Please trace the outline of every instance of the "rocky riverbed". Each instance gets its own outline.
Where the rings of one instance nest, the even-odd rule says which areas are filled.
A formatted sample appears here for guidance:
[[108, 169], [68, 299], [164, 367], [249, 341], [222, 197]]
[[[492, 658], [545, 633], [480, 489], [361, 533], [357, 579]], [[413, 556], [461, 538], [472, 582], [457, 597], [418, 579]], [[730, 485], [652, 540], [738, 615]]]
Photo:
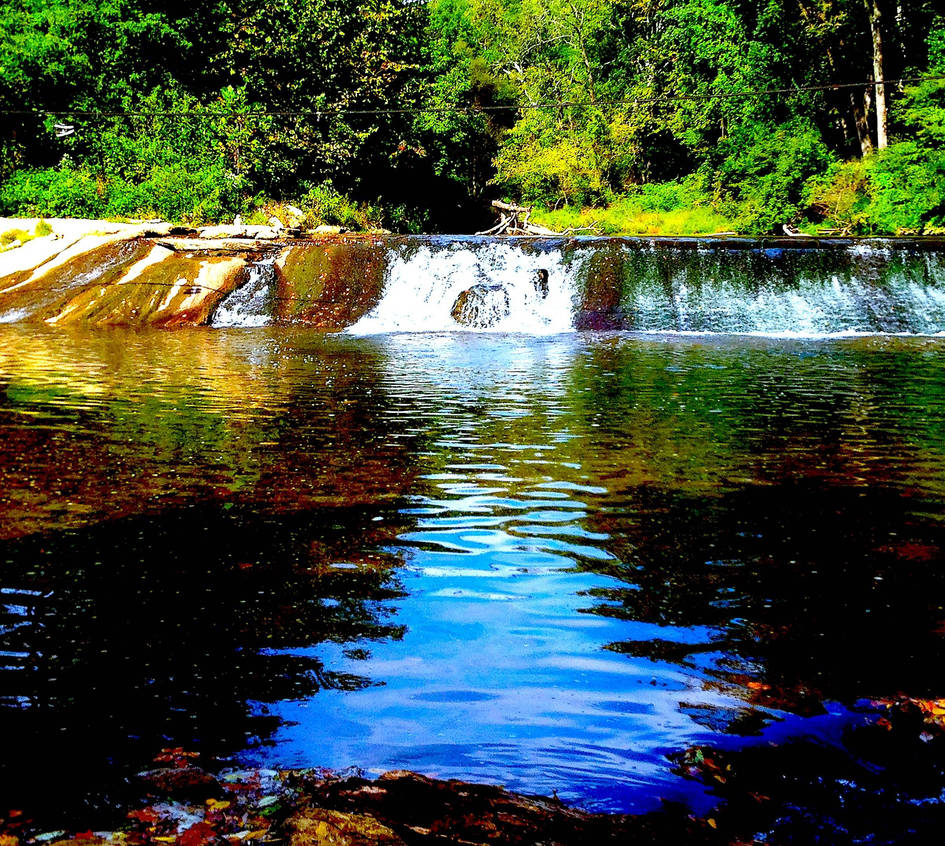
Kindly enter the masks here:
[[[45, 829], [44, 820], [0, 805], [0, 846], [39, 844], [78, 846], [172, 843], [194, 846], [211, 844], [282, 843], [303, 846], [427, 846], [438, 844], [507, 846], [615, 843], [619, 844], [931, 843], [945, 821], [945, 701], [902, 699], [870, 703], [870, 714], [835, 747], [813, 742], [750, 744], [736, 751], [694, 747], [671, 757], [681, 774], [712, 786], [719, 803], [701, 816], [678, 804], [667, 803], [658, 811], [638, 815], [592, 813], [565, 805], [555, 797], [524, 796], [496, 786], [433, 779], [408, 771], [389, 771], [372, 780], [359, 773], [227, 769], [202, 760], [198, 754], [180, 748], [160, 750], [151, 767], [133, 777], [128, 786], [134, 798], [115, 811], [125, 820], [111, 830]], [[50, 797], [49, 819], [55, 819], [54, 797]], [[818, 777], [810, 779], [813, 761]]]

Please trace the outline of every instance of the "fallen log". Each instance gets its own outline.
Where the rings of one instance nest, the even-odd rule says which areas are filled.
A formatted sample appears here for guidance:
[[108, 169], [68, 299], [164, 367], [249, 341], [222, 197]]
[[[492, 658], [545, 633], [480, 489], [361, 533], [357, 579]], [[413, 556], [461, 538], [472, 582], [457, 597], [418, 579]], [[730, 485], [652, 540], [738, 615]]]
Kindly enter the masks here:
[[271, 240], [257, 240], [226, 238], [216, 238], [210, 239], [181, 237], [183, 238], [159, 238], [154, 240], [158, 245], [176, 252], [182, 252], [199, 251], [203, 252], [252, 253], [269, 250], [281, 245]]
[[535, 235], [559, 235], [560, 233], [539, 225], [530, 223], [524, 223], [522, 228], [523, 228], [526, 234]]
[[531, 207], [524, 207], [496, 200], [492, 200], [491, 206], [500, 210], [510, 212], [514, 214], [525, 214], [527, 215], [531, 213]]
[[530, 222], [531, 208], [495, 200], [490, 204], [500, 212], [500, 220], [496, 225], [486, 230], [478, 231], [475, 235], [548, 236], [561, 235], [561, 233]]

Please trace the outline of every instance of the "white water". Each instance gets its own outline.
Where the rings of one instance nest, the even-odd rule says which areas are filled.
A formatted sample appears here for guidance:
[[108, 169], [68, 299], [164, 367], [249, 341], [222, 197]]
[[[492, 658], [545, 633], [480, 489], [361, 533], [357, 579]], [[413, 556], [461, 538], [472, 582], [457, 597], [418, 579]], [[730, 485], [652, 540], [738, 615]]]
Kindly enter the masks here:
[[882, 334], [936, 335], [945, 330], [945, 290], [909, 279], [890, 279], [882, 289], [857, 279], [839, 280], [834, 277], [826, 281], [806, 279], [789, 289], [764, 286], [753, 292], [731, 290], [710, 280], [705, 280], [698, 291], [691, 291], [686, 284], [673, 280], [671, 304], [664, 292], [641, 287], [630, 300], [629, 313], [634, 316], [637, 331], [748, 334], [782, 337], [816, 337]]
[[[733, 251], [701, 245], [690, 247], [585, 242], [563, 249], [561, 243], [538, 244], [514, 240], [459, 238], [396, 244], [390, 248], [381, 301], [364, 317], [346, 330], [353, 334], [463, 331], [547, 335], [573, 331], [578, 315], [602, 314], [604, 323], [643, 333], [733, 334], [802, 338], [844, 337], [862, 335], [941, 335], [945, 330], [945, 253], [917, 253], [882, 245], [853, 244], [847, 251], [767, 248]], [[247, 327], [269, 325], [276, 320], [275, 272], [271, 259], [252, 266], [246, 283], [220, 303], [211, 325]], [[453, 309], [461, 292], [482, 285], [487, 295], [476, 304], [488, 327], [476, 328], [454, 320]], [[548, 296], [543, 298], [536, 285], [541, 269], [548, 272]], [[617, 285], [609, 304], [594, 297]], [[598, 291], [582, 308], [581, 291]]]
[[[753, 262], [745, 261], [749, 254], [715, 254], [705, 251], [690, 252], [691, 261], [678, 251], [664, 251], [664, 257], [677, 257], [663, 264], [663, 272], [656, 271], [656, 260], [636, 278], [629, 278], [621, 303], [635, 330], [650, 333], [719, 334], [745, 334], [772, 337], [812, 338], [869, 335], [940, 335], [945, 329], [945, 264], [938, 253], [912, 254], [882, 246], [859, 244], [850, 247], [847, 254], [821, 252], [819, 261], [812, 251], [756, 250]], [[627, 246], [622, 250], [627, 260], [635, 253]]]
[[[568, 265], [559, 250], [544, 252], [531, 250], [514, 243], [456, 241], [451, 244], [422, 246], [406, 255], [394, 254], [388, 268], [383, 297], [376, 307], [347, 331], [360, 335], [394, 332], [431, 332], [460, 330], [483, 332], [519, 332], [533, 334], [551, 334], [572, 331], [577, 291], [574, 282], [579, 258], [572, 258]], [[478, 284], [501, 285], [509, 295], [510, 314], [481, 330], [457, 324], [450, 312], [460, 292]], [[545, 299], [536, 291], [535, 282], [541, 269], [548, 270], [549, 293]]]
[[226, 296], [216, 310], [211, 323], [212, 327], [255, 327], [269, 325], [272, 320], [272, 309], [271, 305], [274, 294], [275, 275], [273, 259], [266, 259], [256, 263], [250, 268], [247, 282]]
[[29, 316], [29, 309], [14, 309], [0, 314], [0, 324], [5, 323], [15, 323], [24, 320]]

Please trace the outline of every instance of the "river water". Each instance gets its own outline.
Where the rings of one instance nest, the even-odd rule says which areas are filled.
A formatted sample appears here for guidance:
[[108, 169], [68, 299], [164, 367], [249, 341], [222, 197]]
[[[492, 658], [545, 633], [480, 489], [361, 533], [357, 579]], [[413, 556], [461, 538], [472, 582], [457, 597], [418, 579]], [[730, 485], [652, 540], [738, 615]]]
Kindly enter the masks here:
[[0, 793], [11, 807], [55, 795], [61, 808], [98, 807], [120, 796], [125, 780], [164, 747], [184, 746], [239, 766], [359, 768], [370, 774], [401, 768], [557, 796], [588, 809], [644, 811], [675, 798], [697, 807], [711, 800], [701, 785], [677, 775], [667, 756], [697, 744], [737, 747], [807, 737], [831, 745], [880, 698], [944, 698], [945, 560], [945, 338], [881, 337], [816, 340], [584, 333], [548, 335], [441, 333], [352, 336], [281, 327], [160, 332], [70, 332], [7, 324], [0, 328], [0, 695]]

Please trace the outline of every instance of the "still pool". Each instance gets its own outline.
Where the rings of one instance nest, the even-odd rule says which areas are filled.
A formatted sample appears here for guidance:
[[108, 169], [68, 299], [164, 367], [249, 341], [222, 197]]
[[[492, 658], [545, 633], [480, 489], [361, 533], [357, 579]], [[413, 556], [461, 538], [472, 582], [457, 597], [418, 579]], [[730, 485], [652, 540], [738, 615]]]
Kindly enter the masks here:
[[415, 771], [548, 795], [594, 810], [646, 811], [668, 798], [703, 807], [713, 799], [705, 786], [681, 775], [673, 759], [693, 746], [736, 748], [806, 738], [829, 748], [879, 700], [945, 698], [945, 339], [882, 337], [822, 340], [580, 333], [545, 336], [461, 333], [354, 336], [287, 329], [69, 332], [6, 324], [0, 333], [0, 793], [11, 807], [55, 794], [59, 809], [106, 807], [162, 747], [185, 747], [239, 766]]

